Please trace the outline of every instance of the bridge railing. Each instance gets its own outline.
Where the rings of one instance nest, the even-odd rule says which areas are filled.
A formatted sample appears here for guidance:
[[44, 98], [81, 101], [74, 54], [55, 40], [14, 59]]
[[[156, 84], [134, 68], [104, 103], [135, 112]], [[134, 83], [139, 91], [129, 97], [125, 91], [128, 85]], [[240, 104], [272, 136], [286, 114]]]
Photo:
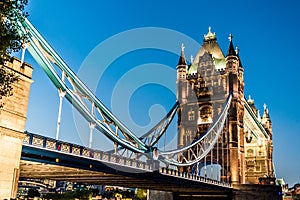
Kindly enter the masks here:
[[185, 172], [181, 172], [177, 170], [165, 168], [160, 168], [159, 171], [162, 175], [163, 174], [175, 177], [180, 178], [186, 179], [203, 183], [207, 183], [208, 184], [220, 186], [228, 188], [230, 188], [233, 186], [229, 183], [220, 181], [207, 178], [191, 174], [192, 173]]
[[86, 147], [57, 140], [40, 135], [32, 133], [25, 131], [26, 136], [23, 141], [23, 145], [57, 152], [68, 155], [78, 156], [100, 161], [105, 163], [123, 166], [148, 171], [155, 171], [159, 169], [159, 173], [166, 175], [198, 182], [210, 184], [219, 186], [227, 188], [231, 188], [232, 187], [230, 183], [223, 182], [191, 174], [192, 173], [182, 172], [174, 169], [164, 168], [165, 167], [160, 168], [152, 163], [150, 162], [144, 162], [139, 160], [126, 158], [119, 155], [114, 154], [92, 149]]
[[136, 168], [149, 171], [154, 171], [152, 163], [144, 162], [139, 160], [127, 158], [113, 153], [109, 153], [98, 150], [92, 149], [86, 147], [57, 140], [40, 135], [32, 133], [25, 131], [26, 136], [23, 141], [23, 145], [32, 146], [43, 149], [47, 149], [47, 150], [59, 152], [61, 153], [84, 157], [89, 159], [98, 160], [103, 162], [115, 164], [127, 167]]

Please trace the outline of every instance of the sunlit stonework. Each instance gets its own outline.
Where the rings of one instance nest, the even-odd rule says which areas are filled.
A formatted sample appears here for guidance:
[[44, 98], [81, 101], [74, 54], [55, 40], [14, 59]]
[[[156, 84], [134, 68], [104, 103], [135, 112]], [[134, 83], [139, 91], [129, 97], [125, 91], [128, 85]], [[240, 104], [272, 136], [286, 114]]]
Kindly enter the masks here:
[[[191, 143], [203, 135], [216, 119], [223, 109], [224, 103], [231, 92], [233, 96], [228, 117], [223, 132], [222, 138], [219, 138], [218, 146], [220, 146], [213, 155], [213, 160], [222, 166], [221, 173], [221, 179], [225, 181], [229, 181], [233, 183], [258, 183], [258, 177], [273, 176], [272, 147], [272, 125], [267, 107], [265, 105], [263, 116], [261, 117], [251, 98], [247, 100], [244, 96], [244, 80], [243, 76], [244, 70], [239, 56], [238, 47], [234, 48], [231, 34], [229, 38], [230, 43], [226, 55], [224, 55], [217, 42], [216, 34], [211, 32], [210, 26], [208, 33], [204, 35], [203, 43], [195, 58], [191, 56], [191, 60], [188, 65], [185, 58], [183, 45], [180, 58], [177, 67], [177, 97], [181, 104], [178, 113], [178, 148], [182, 147]], [[183, 171], [191, 171], [191, 168], [182, 168]], [[221, 155], [220, 158], [215, 158], [215, 155]]]

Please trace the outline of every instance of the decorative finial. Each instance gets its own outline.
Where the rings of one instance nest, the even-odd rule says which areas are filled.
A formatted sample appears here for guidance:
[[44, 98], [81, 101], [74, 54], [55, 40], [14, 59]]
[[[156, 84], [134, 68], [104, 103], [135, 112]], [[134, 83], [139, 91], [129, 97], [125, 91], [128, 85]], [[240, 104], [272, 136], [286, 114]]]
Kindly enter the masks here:
[[208, 27], [208, 31], [210, 34], [211, 30], [211, 26]]
[[254, 98], [253, 100], [249, 94], [249, 96], [247, 102], [252, 105], [254, 105]]
[[215, 33], [212, 33], [211, 30], [211, 26], [209, 26], [208, 29], [208, 33], [206, 34], [204, 34], [204, 41], [207, 41], [216, 39], [216, 37]]
[[181, 45], [181, 51], [184, 52], [184, 49], [185, 47], [183, 43]]
[[267, 106], [265, 102], [263, 106], [264, 108], [265, 111], [267, 108]]
[[192, 55], [190, 57], [190, 62], [193, 63], [194, 59]]
[[228, 38], [231, 43], [232, 41], [233, 35], [231, 34], [229, 34], [229, 38]]
[[235, 50], [237, 55], [239, 54], [239, 49], [237, 45]]

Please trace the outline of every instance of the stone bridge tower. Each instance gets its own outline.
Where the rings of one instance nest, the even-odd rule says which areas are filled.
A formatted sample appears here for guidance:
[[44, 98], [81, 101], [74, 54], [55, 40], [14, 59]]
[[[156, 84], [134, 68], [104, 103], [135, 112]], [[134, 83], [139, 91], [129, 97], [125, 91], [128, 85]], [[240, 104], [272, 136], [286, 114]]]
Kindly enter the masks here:
[[[223, 131], [225, 136], [219, 140], [220, 146], [223, 140], [226, 145], [222, 147], [219, 153], [222, 151], [222, 156], [218, 162], [222, 167], [222, 172], [221, 179], [225, 181], [229, 181], [233, 183], [245, 183], [244, 172], [244, 141], [243, 126], [244, 108], [243, 104], [244, 100], [244, 89], [243, 68], [238, 53], [234, 48], [232, 40], [232, 36], [229, 37], [230, 41], [228, 50], [225, 57], [217, 42], [216, 36], [209, 27], [208, 33], [204, 37], [203, 44], [193, 60], [187, 65], [184, 55], [184, 50], [182, 47], [181, 55], [177, 67], [177, 99], [181, 102], [178, 112], [178, 148], [182, 147], [191, 143], [202, 135], [216, 119], [223, 109], [224, 103], [231, 92], [233, 96], [228, 118]], [[180, 170], [190, 170], [192, 169], [184, 168]]]
[[22, 145], [23, 138], [25, 137], [24, 130], [25, 126], [27, 109], [30, 86], [32, 82], [32, 68], [29, 64], [25, 63], [21, 64], [20, 60], [16, 58], [12, 58], [10, 61], [5, 63], [3, 67], [7, 70], [15, 73], [19, 78], [19, 82], [13, 85], [13, 96], [7, 97], [9, 98], [4, 97], [1, 101], [5, 104], [0, 110], [0, 171], [0, 199], [5, 199], [16, 198], [17, 188], [18, 188], [19, 170], [20, 161]]

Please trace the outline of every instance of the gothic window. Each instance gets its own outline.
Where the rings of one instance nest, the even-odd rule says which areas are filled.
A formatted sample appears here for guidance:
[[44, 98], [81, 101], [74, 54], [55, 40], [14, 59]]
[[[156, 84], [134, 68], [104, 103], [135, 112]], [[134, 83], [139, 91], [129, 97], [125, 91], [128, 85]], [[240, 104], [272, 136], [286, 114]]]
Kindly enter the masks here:
[[208, 123], [212, 122], [212, 110], [211, 106], [204, 106], [200, 108], [199, 113], [199, 117], [200, 117], [202, 122], [204, 122]]
[[248, 149], [247, 152], [247, 156], [253, 156], [253, 150], [252, 149]]
[[210, 107], [208, 106], [203, 107], [200, 111], [200, 114], [202, 118], [208, 117], [211, 116], [212, 112]]
[[185, 78], [185, 73], [183, 69], [179, 69], [178, 72], [178, 78], [181, 79]]
[[254, 166], [255, 164], [253, 160], [248, 160], [250, 161], [246, 161], [246, 168], [248, 172], [253, 172], [254, 170]]
[[259, 172], [260, 170], [260, 166], [256, 166], [256, 171]]
[[195, 119], [194, 111], [192, 110], [191, 109], [188, 113], [188, 120], [191, 121]]
[[187, 144], [191, 142], [191, 137], [192, 139], [191, 135], [191, 133], [192, 135], [191, 130], [186, 130], [185, 139], [184, 137], [185, 141], [184, 140], [185, 143], [183, 144]]
[[250, 160], [246, 162], [246, 165], [249, 167], [254, 167], [254, 163], [255, 164], [253, 160]]

